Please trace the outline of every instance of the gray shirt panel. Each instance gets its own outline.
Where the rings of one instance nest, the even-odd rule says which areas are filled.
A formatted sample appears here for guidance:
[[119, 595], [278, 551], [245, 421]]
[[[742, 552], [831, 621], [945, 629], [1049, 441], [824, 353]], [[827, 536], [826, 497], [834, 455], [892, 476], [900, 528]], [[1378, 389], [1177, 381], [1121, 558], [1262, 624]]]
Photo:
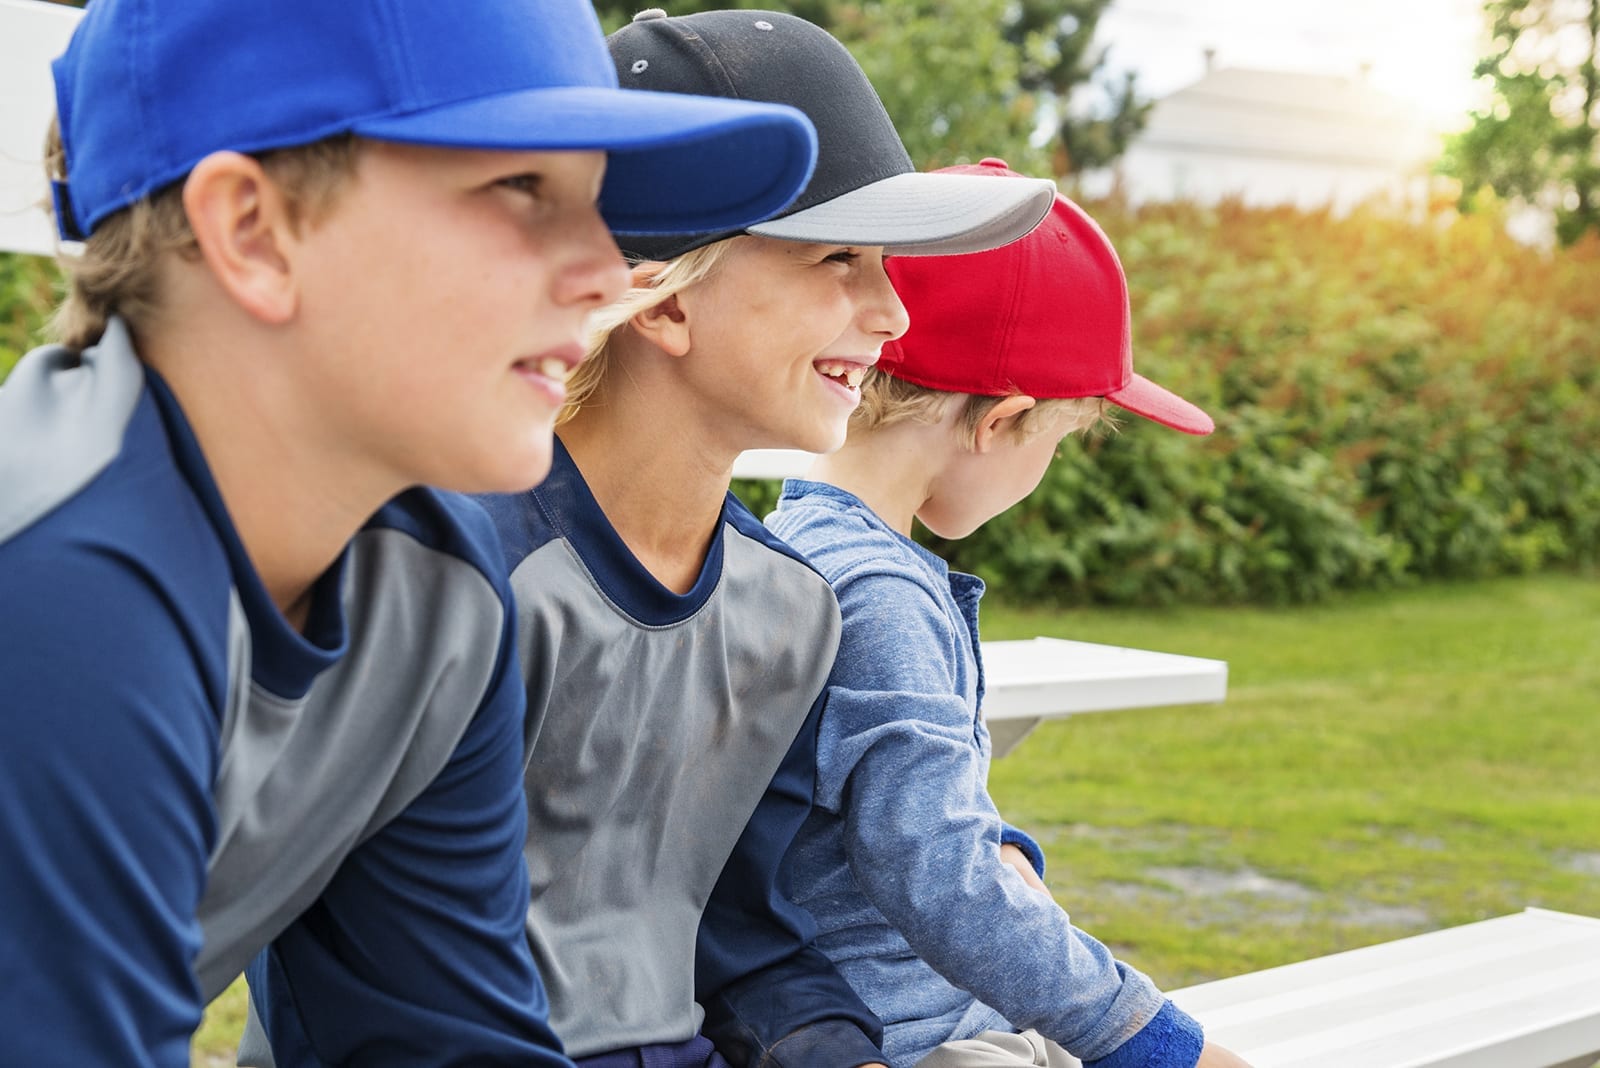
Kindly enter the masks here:
[[[362, 532], [351, 545], [343, 593], [351, 648], [298, 700], [285, 700], [254, 684], [241, 687], [234, 675], [222, 729], [225, 740], [214, 793], [219, 825], [199, 910], [204, 942], [195, 965], [205, 1000], [223, 991], [260, 948], [278, 935], [323, 892], [348, 854], [415, 800], [444, 767], [480, 706], [496, 665], [503, 618], [502, 604], [490, 582], [467, 561], [427, 547], [399, 530], [377, 529]], [[248, 670], [248, 644], [230, 633], [230, 659]], [[393, 651], [431, 649], [441, 655], [397, 661]], [[244, 627], [242, 612], [230, 613], [234, 628]]]
[[128, 424], [145, 384], [142, 366], [134, 355], [131, 340], [123, 320], [112, 318], [100, 343], [81, 353], [56, 345], [32, 351], [18, 363], [0, 390], [0, 427], [5, 428], [6, 442], [0, 442], [0, 543], [26, 528], [78, 493], [118, 456]]
[[526, 856], [532, 887], [528, 932], [551, 1002], [551, 1022], [572, 1056], [691, 1038], [703, 1018], [694, 1000], [695, 945], [702, 911], [735, 844], [826, 682], [838, 639], [838, 614], [829, 586], [811, 568], [725, 525], [722, 580], [697, 614], [672, 626], [646, 627], [614, 605], [565, 541], [552, 541], [525, 558], [510, 578], [517, 603], [522, 660], [529, 683], [529, 733], [535, 739], [526, 776], [530, 821]]

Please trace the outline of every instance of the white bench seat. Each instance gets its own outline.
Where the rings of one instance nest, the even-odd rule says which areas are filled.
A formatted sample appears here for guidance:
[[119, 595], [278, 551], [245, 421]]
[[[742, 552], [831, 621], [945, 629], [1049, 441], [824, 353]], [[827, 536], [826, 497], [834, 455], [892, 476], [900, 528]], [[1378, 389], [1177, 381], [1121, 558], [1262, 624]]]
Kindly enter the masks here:
[[1530, 908], [1524, 912], [1172, 991], [1171, 999], [1204, 1023], [1208, 1036], [1260, 1068], [1589, 1068], [1600, 1056], [1600, 919]]
[[1220, 702], [1227, 694], [1228, 665], [1225, 661], [1055, 638], [1045, 637], [1021, 640], [984, 641], [982, 647], [987, 688], [983, 712], [991, 736], [994, 756], [1004, 756], [1043, 719], [1123, 709]]

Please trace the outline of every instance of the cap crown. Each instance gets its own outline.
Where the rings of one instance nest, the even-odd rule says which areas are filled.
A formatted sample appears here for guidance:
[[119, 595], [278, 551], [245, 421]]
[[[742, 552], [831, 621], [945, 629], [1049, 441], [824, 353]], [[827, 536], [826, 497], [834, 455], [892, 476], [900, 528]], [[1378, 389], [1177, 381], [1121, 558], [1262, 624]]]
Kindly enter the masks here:
[[180, 178], [207, 154], [224, 149], [255, 151], [306, 143], [359, 127], [362, 121], [395, 117], [463, 101], [536, 88], [617, 85], [593, 8], [584, 0], [475, 0], [463, 6], [428, 0], [274, 0], [270, 3], [227, 3], [190, 0], [94, 0], [54, 69], [72, 212], [78, 228], [86, 233], [104, 216]]
[[[809, 183], [780, 217], [810, 208], [877, 181], [916, 170], [892, 122], [866, 75], [846, 48], [823, 29], [795, 16], [758, 10], [721, 10], [671, 18], [652, 8], [606, 39], [621, 83], [625, 88], [718, 96], [790, 105], [807, 115], [817, 130], [818, 158]], [[629, 238], [624, 244], [628, 251], [654, 259], [668, 259], [689, 247], [729, 236], [732, 232], [701, 236], [692, 241]]]
[[[1071, 201], [1058, 195], [1046, 219], [1029, 236], [998, 249], [959, 257], [893, 258], [886, 264], [889, 275], [911, 314], [911, 326], [903, 337], [886, 345], [880, 366], [894, 376], [934, 389], [991, 396], [1020, 392], [1040, 398], [1104, 396], [1125, 386], [1132, 376], [1131, 320], [1125, 275], [1111, 243], [1093, 220]], [[948, 172], [1021, 177], [991, 158], [976, 166], [948, 168]]]

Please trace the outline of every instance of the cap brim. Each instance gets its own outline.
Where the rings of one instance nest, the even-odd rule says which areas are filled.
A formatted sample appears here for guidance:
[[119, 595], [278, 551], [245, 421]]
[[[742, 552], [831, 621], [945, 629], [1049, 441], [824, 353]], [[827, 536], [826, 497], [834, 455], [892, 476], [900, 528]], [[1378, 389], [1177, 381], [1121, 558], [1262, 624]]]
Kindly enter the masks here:
[[600, 150], [608, 152], [608, 165], [599, 203], [603, 216], [614, 232], [681, 233], [742, 228], [784, 209], [807, 184], [816, 158], [816, 136], [810, 121], [798, 110], [782, 105], [680, 94], [592, 87], [557, 87], [520, 91], [408, 114], [364, 120], [351, 126], [355, 133], [376, 139], [450, 147], [502, 150]]
[[750, 233], [772, 238], [828, 244], [884, 246], [886, 253], [896, 255], [946, 255], [979, 252], [1001, 247], [1023, 237], [1044, 219], [1055, 199], [1055, 184], [1044, 179], [1017, 179], [999, 182], [988, 176], [917, 172], [893, 175], [798, 212], [747, 228]]
[[1106, 394], [1106, 399], [1129, 411], [1174, 429], [1194, 435], [1208, 435], [1216, 429], [1212, 418], [1198, 407], [1138, 374], [1133, 374], [1126, 386]]

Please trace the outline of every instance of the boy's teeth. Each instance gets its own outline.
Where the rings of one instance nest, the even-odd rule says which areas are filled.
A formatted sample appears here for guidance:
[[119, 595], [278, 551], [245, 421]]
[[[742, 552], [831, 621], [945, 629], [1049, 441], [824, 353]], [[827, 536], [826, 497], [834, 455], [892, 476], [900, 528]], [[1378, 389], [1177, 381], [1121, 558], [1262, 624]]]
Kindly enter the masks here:
[[569, 366], [563, 361], [555, 357], [548, 357], [540, 361], [538, 369], [539, 373], [558, 382], [565, 382], [570, 372]]
[[865, 368], [847, 361], [825, 360], [816, 362], [817, 370], [822, 374], [854, 388], [858, 387], [866, 372]]

